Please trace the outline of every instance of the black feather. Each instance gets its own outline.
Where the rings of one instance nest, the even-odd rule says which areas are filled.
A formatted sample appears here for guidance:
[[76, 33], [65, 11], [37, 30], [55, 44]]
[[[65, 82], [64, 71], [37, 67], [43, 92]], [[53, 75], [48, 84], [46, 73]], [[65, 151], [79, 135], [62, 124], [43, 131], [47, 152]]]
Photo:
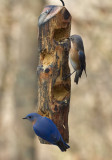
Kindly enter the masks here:
[[75, 78], [74, 79], [74, 83], [75, 81], [77, 85], [80, 77], [81, 79], [82, 74], [82, 70], [78, 70], [80, 71], [76, 71]]
[[78, 83], [79, 79], [79, 75], [78, 77], [77, 72], [74, 79], [74, 81], [77, 85]]
[[65, 151], [69, 148], [71, 147], [65, 143], [61, 140], [60, 139], [57, 143], [57, 145], [63, 153]]
[[[80, 64], [81, 70], [83, 73], [83, 69], [84, 70], [87, 77], [86, 68], [85, 55], [83, 51], [80, 51], [78, 52], [79, 56]], [[81, 74], [82, 76], [82, 72]]]

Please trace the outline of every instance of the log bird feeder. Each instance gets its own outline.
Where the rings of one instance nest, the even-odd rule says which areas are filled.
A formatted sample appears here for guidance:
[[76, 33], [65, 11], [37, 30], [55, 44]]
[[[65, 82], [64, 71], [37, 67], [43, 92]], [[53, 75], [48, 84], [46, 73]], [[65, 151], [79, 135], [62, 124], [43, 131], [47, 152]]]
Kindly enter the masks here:
[[[66, 39], [70, 36], [71, 24], [71, 16], [67, 9], [64, 7], [60, 6], [56, 6], [50, 5], [51, 6], [46, 6], [40, 16], [38, 21], [39, 29], [38, 46], [39, 60], [39, 64], [37, 68], [38, 82], [38, 111], [37, 111], [40, 115], [45, 116], [49, 118], [55, 123], [61, 134], [65, 142], [69, 141], [68, 121], [69, 105], [70, 101], [71, 81], [68, 77], [65, 81], [64, 78], [65, 77], [70, 74], [70, 71], [68, 63], [70, 46], [70, 42], [69, 39]], [[45, 144], [48, 143], [44, 140], [40, 138], [40, 142]]]

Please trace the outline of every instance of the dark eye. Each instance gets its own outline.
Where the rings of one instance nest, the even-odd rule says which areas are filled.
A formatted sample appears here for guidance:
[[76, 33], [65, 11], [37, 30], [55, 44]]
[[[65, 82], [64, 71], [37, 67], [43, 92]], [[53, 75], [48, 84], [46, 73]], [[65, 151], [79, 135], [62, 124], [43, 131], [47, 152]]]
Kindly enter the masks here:
[[31, 119], [31, 116], [29, 116], [29, 119]]

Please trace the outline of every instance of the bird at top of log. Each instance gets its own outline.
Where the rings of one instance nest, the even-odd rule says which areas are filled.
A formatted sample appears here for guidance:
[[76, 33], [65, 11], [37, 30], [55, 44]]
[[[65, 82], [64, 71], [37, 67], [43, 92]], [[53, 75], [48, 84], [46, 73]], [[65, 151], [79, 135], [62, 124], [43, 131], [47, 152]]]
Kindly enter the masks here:
[[73, 35], [68, 38], [70, 40], [71, 44], [71, 49], [69, 55], [69, 59], [72, 66], [74, 70], [74, 71], [64, 78], [65, 79], [66, 79], [71, 76], [74, 72], [76, 72], [74, 80], [74, 81], [77, 85], [80, 77], [81, 79], [82, 73], [84, 70], [87, 78], [86, 67], [86, 59], [84, 49], [83, 41], [81, 37], [82, 36], [77, 35]]
[[36, 134], [38, 136], [52, 144], [58, 146], [62, 152], [66, 151], [69, 147], [70, 149], [70, 146], [64, 142], [64, 141], [59, 131], [56, 126], [52, 120], [46, 117], [44, 117], [36, 113], [31, 113], [29, 114], [25, 117], [22, 119], [26, 119], [30, 121], [31, 123], [32, 121], [34, 131]]

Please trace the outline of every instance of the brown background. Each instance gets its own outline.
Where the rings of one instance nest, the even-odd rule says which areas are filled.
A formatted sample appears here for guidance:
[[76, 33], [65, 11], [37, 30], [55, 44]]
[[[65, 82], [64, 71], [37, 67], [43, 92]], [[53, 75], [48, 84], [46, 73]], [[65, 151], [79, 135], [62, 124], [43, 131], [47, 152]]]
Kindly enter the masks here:
[[45, 5], [53, 4], [60, 5], [62, 3], [58, 0], [51, 0], [47, 1], [37, 0], [0, 0], [0, 160], [56, 160], [112, 160], [112, 1], [110, 0], [83, 0], [65, 0], [66, 7], [70, 12], [72, 16], [72, 29], [71, 34], [78, 34], [82, 36], [84, 40], [87, 63], [87, 70], [88, 78], [84, 74], [77, 87], [73, 82], [74, 75], [72, 78], [71, 101], [70, 107], [69, 118], [70, 144], [71, 148], [65, 153], [61, 153], [57, 146], [45, 145], [40, 144], [37, 137], [35, 137], [31, 124], [21, 119], [28, 113], [37, 111], [36, 105], [37, 103], [37, 82], [36, 69], [38, 62], [38, 54], [37, 37], [38, 33], [37, 26], [37, 19]]

